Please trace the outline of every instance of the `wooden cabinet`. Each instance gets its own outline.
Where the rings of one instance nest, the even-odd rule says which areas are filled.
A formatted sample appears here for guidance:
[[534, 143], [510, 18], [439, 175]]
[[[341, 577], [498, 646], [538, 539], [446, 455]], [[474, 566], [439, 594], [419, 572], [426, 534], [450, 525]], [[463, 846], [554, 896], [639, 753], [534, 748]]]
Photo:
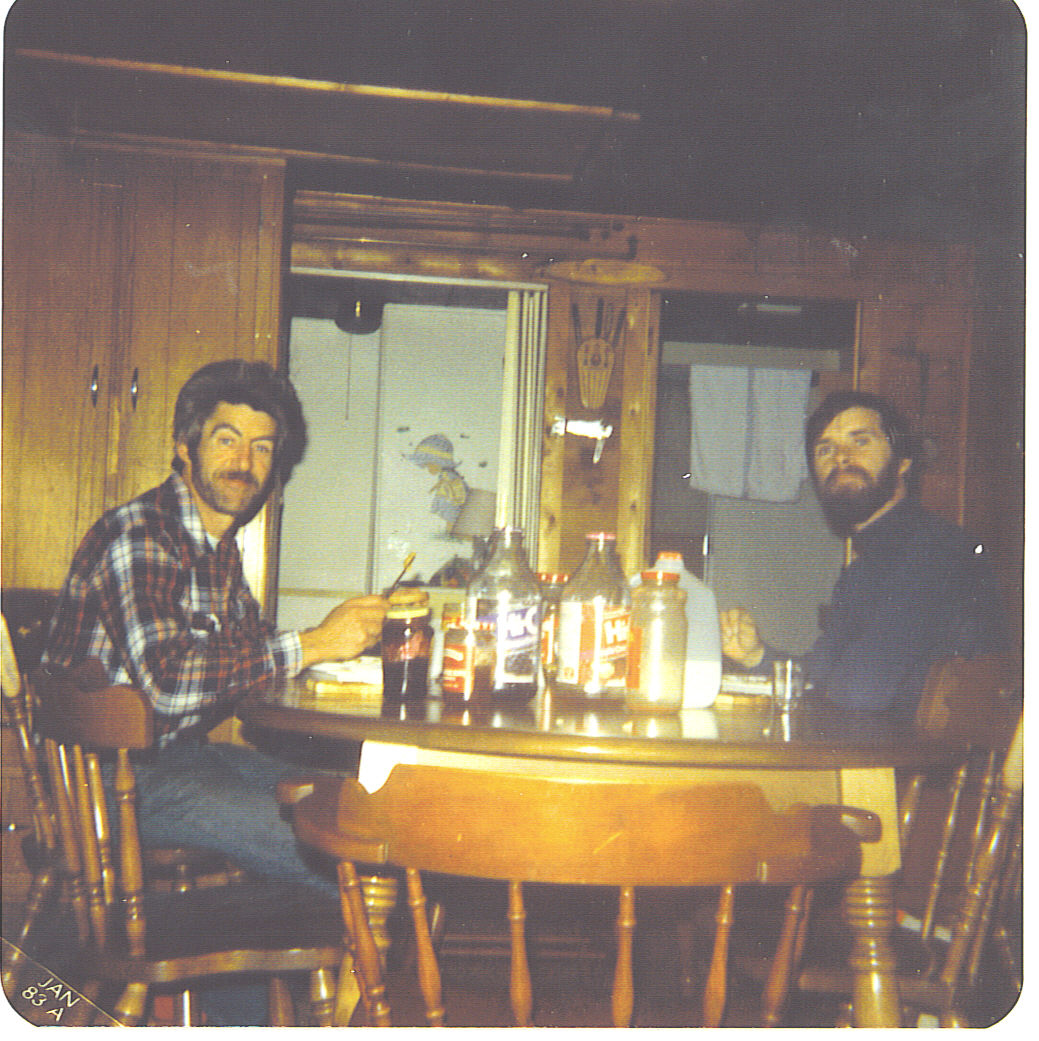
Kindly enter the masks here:
[[177, 391], [189, 375], [205, 362], [227, 357], [277, 360], [284, 173], [281, 161], [241, 160], [168, 152], [132, 151], [18, 135], [7, 141], [4, 177], [3, 508], [3, 585], [56, 589], [84, 532], [106, 507], [121, 503], [165, 479], [172, 456], [172, 413]]

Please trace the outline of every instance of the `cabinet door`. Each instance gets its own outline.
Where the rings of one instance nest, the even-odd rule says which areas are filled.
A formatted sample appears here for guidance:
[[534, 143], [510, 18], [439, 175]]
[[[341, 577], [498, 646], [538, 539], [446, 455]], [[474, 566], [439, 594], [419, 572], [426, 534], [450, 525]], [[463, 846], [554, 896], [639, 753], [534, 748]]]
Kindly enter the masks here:
[[126, 185], [90, 160], [70, 159], [62, 150], [38, 145], [7, 156], [4, 183], [3, 437], [3, 585], [51, 588], [59, 585], [79, 538], [104, 506], [111, 391], [113, 385], [122, 277], [121, 232]]
[[[187, 377], [205, 362], [227, 357], [277, 360], [283, 181], [281, 164], [207, 160], [188, 156], [106, 152], [80, 145], [73, 152], [35, 139], [11, 150], [5, 180], [3, 584], [55, 588], [61, 583], [79, 539], [104, 508], [123, 502], [165, 479], [172, 456], [172, 415], [176, 394]], [[263, 573], [262, 558], [252, 581]]]
[[172, 456], [172, 416], [177, 393], [188, 377], [205, 363], [230, 357], [277, 362], [283, 184], [280, 165], [145, 155], [131, 159], [135, 188], [126, 216], [132, 264], [125, 303], [126, 334], [121, 347], [122, 391], [114, 400], [114, 421], [117, 425], [118, 471], [111, 474], [111, 497], [122, 502], [159, 483], [168, 473]]

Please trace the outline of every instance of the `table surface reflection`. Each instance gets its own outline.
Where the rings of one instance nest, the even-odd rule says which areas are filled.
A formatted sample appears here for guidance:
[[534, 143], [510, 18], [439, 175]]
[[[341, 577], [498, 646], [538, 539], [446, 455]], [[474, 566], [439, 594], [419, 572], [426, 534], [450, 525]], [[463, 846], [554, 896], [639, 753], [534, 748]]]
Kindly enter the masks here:
[[542, 691], [527, 703], [457, 707], [436, 695], [408, 704], [384, 704], [380, 694], [316, 694], [299, 681], [248, 695], [238, 704], [237, 715], [247, 727], [344, 742], [383, 741], [449, 751], [605, 762], [671, 764], [691, 766], [774, 766], [788, 769], [923, 766], [949, 761], [950, 748], [916, 734], [911, 722], [874, 714], [842, 710], [816, 698], [786, 714], [775, 711], [769, 702], [759, 699], [722, 697], [713, 708], [658, 715], [626, 710], [622, 703], [584, 702]]

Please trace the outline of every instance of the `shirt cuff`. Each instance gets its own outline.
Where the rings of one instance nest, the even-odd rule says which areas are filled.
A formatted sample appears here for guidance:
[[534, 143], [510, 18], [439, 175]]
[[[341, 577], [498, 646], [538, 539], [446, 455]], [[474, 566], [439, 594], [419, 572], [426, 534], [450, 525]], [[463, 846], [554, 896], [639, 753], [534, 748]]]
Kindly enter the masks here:
[[290, 677], [294, 677], [301, 671], [303, 658], [301, 643], [299, 633], [295, 631], [285, 631], [277, 634], [269, 640], [269, 649], [274, 665], [275, 671]]

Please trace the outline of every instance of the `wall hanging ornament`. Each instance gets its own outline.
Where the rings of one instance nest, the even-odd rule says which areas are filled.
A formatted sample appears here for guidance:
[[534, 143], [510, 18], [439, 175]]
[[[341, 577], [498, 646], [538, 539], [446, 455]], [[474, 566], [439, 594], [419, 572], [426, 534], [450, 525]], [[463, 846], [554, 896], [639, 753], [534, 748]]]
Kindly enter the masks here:
[[596, 303], [594, 335], [587, 337], [583, 335], [580, 311], [576, 302], [572, 304], [572, 317], [581, 402], [584, 408], [595, 411], [601, 409], [605, 401], [617, 354], [620, 347], [625, 325], [626, 308], [622, 306], [615, 314], [612, 302], [608, 304], [599, 297]]

